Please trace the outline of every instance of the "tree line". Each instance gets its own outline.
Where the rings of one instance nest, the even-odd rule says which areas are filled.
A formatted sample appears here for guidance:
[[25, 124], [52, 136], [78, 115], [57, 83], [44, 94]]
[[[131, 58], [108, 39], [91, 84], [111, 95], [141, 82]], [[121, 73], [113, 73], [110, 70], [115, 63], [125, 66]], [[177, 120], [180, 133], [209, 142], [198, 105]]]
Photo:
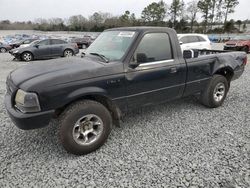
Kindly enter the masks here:
[[40, 18], [33, 21], [23, 22], [11, 22], [8, 20], [4, 20], [0, 22], [0, 29], [30, 29], [46, 31], [87, 31], [100, 32], [108, 28], [128, 26], [161, 26], [173, 28], [179, 32], [218, 33], [231, 32], [244, 32], [246, 29], [246, 25], [250, 21], [234, 20], [228, 20], [228, 16], [233, 13], [234, 13], [235, 9], [239, 3], [239, 0], [193, 0], [185, 4], [184, 0], [172, 0], [172, 4], [167, 4], [162, 0], [161, 1], [152, 3], [145, 7], [141, 13], [141, 17], [136, 18], [135, 14], [127, 10], [121, 16], [115, 16], [109, 13], [101, 12], [96, 12], [87, 18], [81, 15], [76, 15], [72, 16], [67, 19], [57, 18], [46, 19]]

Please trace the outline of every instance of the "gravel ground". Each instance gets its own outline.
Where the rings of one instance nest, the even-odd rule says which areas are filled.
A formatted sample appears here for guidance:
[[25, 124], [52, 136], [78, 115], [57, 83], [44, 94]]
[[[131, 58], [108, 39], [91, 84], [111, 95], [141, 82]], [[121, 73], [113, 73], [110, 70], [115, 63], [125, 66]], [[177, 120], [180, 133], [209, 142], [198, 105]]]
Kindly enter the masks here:
[[209, 109], [204, 107], [191, 97], [160, 105], [141, 109], [127, 115], [119, 128], [115, 127], [107, 143], [97, 151], [85, 156], [77, 157], [66, 153], [59, 143], [56, 135], [57, 131], [56, 122], [52, 122], [50, 126], [38, 130], [24, 131], [15, 127], [7, 115], [3, 103], [6, 76], [12, 70], [27, 63], [12, 61], [9, 54], [0, 54], [0, 183], [0, 187], [250, 187], [250, 113], [249, 109], [250, 103], [250, 64], [247, 65], [244, 75], [239, 79], [232, 83], [227, 99], [222, 107], [215, 109]]

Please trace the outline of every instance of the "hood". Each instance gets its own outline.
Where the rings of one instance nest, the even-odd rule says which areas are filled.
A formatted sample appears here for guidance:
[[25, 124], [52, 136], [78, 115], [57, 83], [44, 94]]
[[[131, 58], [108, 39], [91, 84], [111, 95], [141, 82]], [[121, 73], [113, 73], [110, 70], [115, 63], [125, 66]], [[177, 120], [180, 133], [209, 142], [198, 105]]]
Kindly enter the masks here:
[[225, 43], [228, 45], [234, 45], [241, 44], [245, 44], [249, 42], [248, 40], [231, 40]]
[[122, 72], [123, 68], [122, 63], [116, 62], [105, 63], [101, 62], [94, 58], [93, 59], [88, 57], [81, 58], [77, 57], [70, 58], [66, 58], [56, 59], [40, 62], [35, 62], [31, 64], [25, 66], [14, 71], [10, 73], [10, 78], [14, 84], [16, 86], [27, 91], [36, 90], [37, 88], [54, 86], [80, 80], [88, 79], [117, 73]]

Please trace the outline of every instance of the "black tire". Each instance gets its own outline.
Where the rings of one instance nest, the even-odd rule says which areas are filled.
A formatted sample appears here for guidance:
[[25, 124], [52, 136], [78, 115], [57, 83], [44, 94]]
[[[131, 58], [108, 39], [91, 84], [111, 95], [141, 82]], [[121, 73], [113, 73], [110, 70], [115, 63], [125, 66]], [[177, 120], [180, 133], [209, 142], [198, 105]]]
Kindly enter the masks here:
[[28, 52], [24, 52], [23, 54], [22, 52], [21, 58], [22, 60], [28, 62], [33, 60], [34, 58], [32, 53]]
[[65, 49], [67, 50], [64, 50], [63, 56], [66, 57], [70, 57], [74, 55], [74, 54], [73, 50], [69, 49]]
[[7, 51], [7, 49], [3, 47], [1, 48], [0, 49], [0, 53], [6, 53]]
[[[225, 99], [229, 89], [229, 84], [227, 80], [224, 76], [220, 75], [214, 75], [211, 79], [206, 88], [202, 93], [200, 99], [201, 103], [206, 106], [212, 108], [216, 108], [222, 105]], [[218, 90], [218, 92], [214, 92]], [[224, 89], [224, 94], [223, 92]], [[220, 93], [222, 94], [219, 94]]]
[[[76, 155], [81, 155], [89, 153], [96, 150], [103, 145], [106, 141], [111, 131], [112, 127], [112, 120], [111, 115], [107, 108], [101, 104], [95, 101], [87, 100], [82, 100], [84, 101], [79, 101], [71, 105], [60, 115], [59, 120], [59, 139], [64, 148], [69, 152]], [[86, 138], [84, 135], [81, 131], [86, 132], [90, 130], [87, 123], [92, 122], [87, 120], [83, 121], [80, 119], [86, 116], [93, 116], [99, 117], [101, 121], [99, 121], [97, 125], [100, 126], [102, 121], [102, 128], [99, 134], [98, 133], [96, 137], [94, 134], [90, 137], [94, 137], [93, 142], [87, 143], [77, 143], [80, 142], [84, 142], [84, 138], [90, 139], [88, 134], [92, 132], [88, 132]], [[76, 132], [77, 124], [81, 124]], [[74, 134], [80, 134], [77, 139]], [[92, 123], [92, 128], [94, 131], [94, 126]], [[93, 121], [97, 121], [93, 119]]]
[[241, 49], [247, 53], [249, 52], [249, 47], [247, 46], [245, 46]]

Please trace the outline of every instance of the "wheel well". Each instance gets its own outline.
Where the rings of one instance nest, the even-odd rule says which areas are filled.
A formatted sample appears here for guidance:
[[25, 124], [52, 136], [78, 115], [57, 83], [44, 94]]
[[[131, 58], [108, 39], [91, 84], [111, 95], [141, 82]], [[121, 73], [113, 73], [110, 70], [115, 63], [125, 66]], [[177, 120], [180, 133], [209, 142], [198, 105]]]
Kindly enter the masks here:
[[73, 50], [69, 48], [67, 48], [63, 51], [66, 52], [64, 51], [68, 50], [73, 52]]
[[230, 83], [232, 78], [234, 74], [233, 70], [230, 70], [232, 69], [225, 67], [227, 68], [222, 68], [216, 71], [215, 74], [218, 74], [223, 76], [227, 79], [228, 83]]
[[73, 103], [76, 103], [78, 101], [87, 99], [88, 100], [92, 100], [100, 103], [106, 107], [109, 111], [111, 114], [114, 121], [118, 121], [121, 117], [121, 112], [120, 110], [111, 100], [104, 96], [100, 95], [88, 95], [81, 97], [74, 100], [62, 107], [63, 108], [56, 109], [55, 114], [56, 117], [58, 117], [67, 107]]
[[24, 53], [29, 53], [33, 56], [34, 56], [32, 52], [28, 51], [25, 51], [21, 53], [21, 57]]

